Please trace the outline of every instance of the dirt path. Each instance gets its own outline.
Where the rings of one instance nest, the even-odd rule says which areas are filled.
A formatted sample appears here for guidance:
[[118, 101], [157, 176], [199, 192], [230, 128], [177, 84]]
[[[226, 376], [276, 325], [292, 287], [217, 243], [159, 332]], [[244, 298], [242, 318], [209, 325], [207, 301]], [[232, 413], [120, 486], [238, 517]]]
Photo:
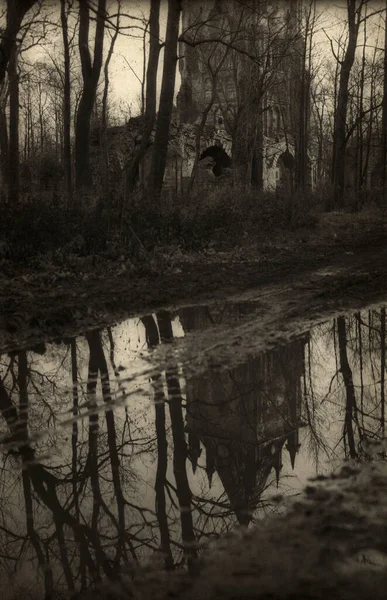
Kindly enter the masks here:
[[261, 289], [279, 283], [287, 288], [286, 292], [292, 318], [317, 314], [321, 316], [328, 311], [359, 307], [371, 302], [382, 300], [387, 296], [387, 268], [386, 219], [364, 217], [353, 221], [336, 216], [321, 222], [317, 230], [296, 233], [288, 239], [284, 234], [276, 238], [275, 243], [256, 242], [225, 252], [208, 252], [193, 256], [182, 256], [172, 261], [151, 259], [133, 270], [127, 263], [108, 262], [95, 257], [93, 263], [79, 262], [73, 270], [49, 266], [38, 271], [19, 272], [15, 277], [6, 272], [0, 277], [0, 352], [67, 335], [73, 335], [94, 327], [106, 325], [135, 314], [151, 312], [159, 308], [214, 301], [252, 289]]

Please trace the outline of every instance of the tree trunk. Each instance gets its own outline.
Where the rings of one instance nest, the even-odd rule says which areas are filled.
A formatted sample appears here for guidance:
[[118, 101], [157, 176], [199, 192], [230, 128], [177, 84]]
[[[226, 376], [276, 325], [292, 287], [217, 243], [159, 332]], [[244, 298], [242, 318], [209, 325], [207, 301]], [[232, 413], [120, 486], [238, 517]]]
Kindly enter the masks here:
[[[233, 130], [232, 143], [232, 155], [233, 173], [234, 181], [239, 185], [243, 186], [249, 183], [249, 160], [248, 143], [250, 135], [250, 122], [249, 107], [247, 103], [238, 108]], [[245, 94], [248, 94], [245, 89]]]
[[[299, 98], [299, 105], [298, 124], [296, 137], [296, 141], [295, 164], [296, 162], [295, 184], [296, 188], [304, 191], [306, 182], [307, 149], [306, 146], [306, 116], [307, 94], [306, 70], [307, 43], [309, 32], [309, 19], [307, 23], [307, 28], [303, 44], [302, 55], [302, 61], [300, 66], [301, 74], [300, 80], [297, 76], [295, 77], [300, 81]], [[295, 76], [299, 67], [295, 64]]]
[[4, 103], [5, 104], [1, 103], [0, 110], [0, 160], [1, 182], [1, 198], [3, 201], [7, 199], [8, 179], [8, 175], [9, 158], [8, 154], [9, 150], [8, 129], [6, 114], [6, 103], [4, 99]]
[[143, 131], [140, 145], [131, 162], [128, 168], [127, 175], [127, 189], [130, 194], [133, 190], [135, 185], [139, 167], [144, 157], [146, 151], [149, 145], [150, 139], [155, 122], [156, 115], [157, 95], [157, 79], [158, 65], [160, 50], [160, 25], [159, 21], [160, 5], [160, 0], [152, 0], [149, 21], [149, 33], [150, 37], [148, 65], [146, 79], [146, 100], [145, 107]]
[[14, 46], [15, 46], [17, 33], [19, 32], [22, 21], [25, 15], [38, 0], [7, 0], [6, 28], [1, 37], [0, 50], [0, 86], [4, 80], [7, 71], [8, 65]]
[[310, 181], [309, 172], [308, 150], [309, 134], [310, 85], [311, 83], [311, 76], [310, 72], [312, 60], [312, 50], [315, 20], [315, 3], [311, 0], [307, 9], [306, 16], [305, 31], [302, 50], [301, 62], [300, 57], [296, 56], [295, 71], [301, 71], [300, 76], [301, 83], [300, 87], [298, 125], [298, 151], [296, 154], [296, 187], [304, 191], [307, 185]]
[[177, 60], [178, 60], [177, 51], [181, 5], [181, 0], [168, 0], [168, 17], [166, 38], [164, 54], [164, 62], [161, 93], [158, 117], [152, 155], [150, 191], [152, 200], [156, 202], [160, 195], [163, 183], [168, 149], [170, 124], [172, 116]]
[[[364, 154], [363, 131], [363, 119], [360, 117], [357, 129], [357, 162], [356, 185], [357, 191], [361, 190], [364, 184], [363, 177], [363, 158]], [[360, 90], [358, 112], [359, 116], [363, 114], [364, 106], [364, 85], [365, 77], [366, 55], [366, 42], [367, 36], [366, 21], [364, 21], [364, 39], [361, 65], [360, 86]], [[370, 101], [372, 104], [373, 100], [371, 96]]]
[[82, 69], [83, 88], [78, 108], [76, 120], [75, 145], [75, 155], [76, 187], [78, 191], [92, 186], [92, 176], [90, 164], [90, 126], [93, 108], [95, 101], [97, 87], [102, 65], [106, 4], [106, 0], [98, 0], [97, 18], [94, 46], [94, 58], [92, 62], [89, 46], [89, 32], [90, 18], [88, 4], [82, 0], [79, 4], [79, 30], [78, 43]]
[[62, 34], [64, 50], [64, 78], [63, 101], [63, 162], [65, 177], [65, 186], [68, 206], [72, 204], [72, 168], [71, 145], [71, 94], [70, 71], [70, 48], [68, 34], [68, 25], [66, 12], [65, 8], [66, 0], [61, 0], [61, 18]]
[[262, 102], [261, 100], [259, 113], [256, 124], [256, 129], [255, 140], [251, 162], [251, 185], [258, 189], [263, 189], [263, 111]]
[[211, 98], [209, 103], [203, 112], [201, 118], [200, 122], [198, 125], [195, 138], [195, 156], [194, 163], [188, 185], [187, 193], [188, 197], [191, 194], [195, 180], [196, 179], [199, 166], [201, 150], [201, 141], [202, 137], [207, 121], [208, 116], [211, 109], [214, 103], [216, 95], [216, 91], [215, 82], [213, 82], [213, 89]]
[[348, 0], [347, 4], [348, 14], [348, 41], [344, 59], [341, 64], [338, 95], [335, 115], [335, 119], [333, 139], [333, 157], [332, 180], [334, 191], [334, 199], [335, 205], [341, 205], [343, 200], [345, 181], [345, 161], [346, 139], [346, 122], [348, 102], [348, 88], [351, 71], [354, 62], [360, 19], [357, 17], [356, 0]]
[[102, 163], [102, 173], [104, 197], [108, 200], [110, 206], [109, 181], [109, 155], [107, 129], [108, 127], [108, 104], [109, 82], [109, 66], [114, 51], [114, 47], [119, 33], [119, 25], [121, 5], [119, 0], [116, 20], [115, 31], [111, 38], [111, 40], [107, 56], [104, 67], [104, 85], [102, 103], [101, 143]]
[[387, 0], [386, 1], [386, 19], [385, 30], [384, 53], [384, 71], [383, 94], [382, 117], [382, 137], [380, 161], [381, 170], [380, 183], [382, 187], [384, 200], [386, 200], [387, 190], [386, 192], [387, 176], [387, 168], [386, 164], [387, 156]]
[[18, 204], [19, 200], [20, 184], [19, 135], [19, 78], [17, 68], [17, 61], [18, 47], [14, 45], [9, 61], [8, 67], [9, 87], [9, 186], [8, 201], [13, 204]]
[[[378, 84], [377, 83], [374, 74], [371, 78], [370, 86], [370, 90], [371, 108], [369, 115], [367, 138], [365, 149], [365, 154], [364, 163], [362, 171], [362, 180], [367, 184], [369, 173], [369, 166], [372, 148], [373, 135], [374, 131], [374, 120], [376, 120], [377, 110], [372, 109], [372, 105], [373, 103], [372, 99], [375, 98], [375, 89]], [[371, 68], [371, 72], [374, 73], [374, 70], [377, 52], [376, 47], [374, 50], [372, 63]], [[374, 181], [371, 180], [371, 184], [374, 185]]]
[[380, 314], [381, 318], [381, 330], [380, 334], [381, 348], [381, 364], [380, 368], [381, 372], [380, 386], [381, 392], [381, 430], [384, 439], [385, 427], [385, 380], [386, 358], [386, 311], [383, 307]]
[[76, 186], [77, 190], [84, 188], [90, 188], [92, 184], [92, 176], [90, 164], [90, 124], [93, 106], [95, 100], [95, 96], [93, 90], [89, 88], [85, 88], [82, 95], [78, 108], [76, 124], [75, 156], [76, 174]]

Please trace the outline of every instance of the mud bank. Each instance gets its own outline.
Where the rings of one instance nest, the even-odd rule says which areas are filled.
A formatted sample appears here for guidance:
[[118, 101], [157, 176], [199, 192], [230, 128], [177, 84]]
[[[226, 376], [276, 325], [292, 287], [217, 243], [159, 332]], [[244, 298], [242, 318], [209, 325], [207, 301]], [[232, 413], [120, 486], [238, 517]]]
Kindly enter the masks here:
[[[386, 532], [387, 512], [384, 501], [387, 490], [387, 471], [385, 462], [380, 460], [361, 467], [347, 463], [336, 476], [311, 481], [301, 496], [289, 506], [285, 515], [273, 517], [269, 516], [257, 526], [247, 530], [243, 528], [223, 537], [204, 553], [195, 568], [192, 578], [187, 572], [167, 573], [157, 568], [156, 560], [137, 571], [131, 581], [124, 576], [121, 582], [105, 584], [84, 596], [84, 600], [95, 597], [115, 600], [130, 597], [140, 600], [151, 598], [160, 599], [178, 597], [187, 600], [201, 599], [248, 600], [282, 600], [331, 599], [336, 600], [385, 599], [387, 552]], [[384, 453], [386, 448], [378, 447], [375, 451]], [[283, 500], [278, 497], [278, 507]]]
[[9, 350], [66, 335], [74, 335], [85, 330], [110, 324], [131, 315], [148, 313], [160, 308], [173, 307], [202, 302], [210, 302], [246, 291], [278, 284], [288, 286], [289, 292], [288, 300], [301, 314], [310, 307], [318, 305], [322, 311], [333, 303], [338, 308], [350, 308], [382, 298], [387, 290], [386, 281], [387, 269], [386, 218], [380, 214], [349, 215], [334, 213], [322, 216], [316, 229], [293, 232], [290, 236], [280, 233], [271, 240], [246, 240], [241, 246], [227, 250], [213, 249], [192, 255], [162, 252], [144, 259], [140, 264], [134, 265], [129, 261], [110, 261], [98, 256], [81, 259], [69, 257], [67, 264], [59, 267], [48, 262], [40, 265], [38, 269], [20, 269], [3, 262], [0, 278], [0, 351]]

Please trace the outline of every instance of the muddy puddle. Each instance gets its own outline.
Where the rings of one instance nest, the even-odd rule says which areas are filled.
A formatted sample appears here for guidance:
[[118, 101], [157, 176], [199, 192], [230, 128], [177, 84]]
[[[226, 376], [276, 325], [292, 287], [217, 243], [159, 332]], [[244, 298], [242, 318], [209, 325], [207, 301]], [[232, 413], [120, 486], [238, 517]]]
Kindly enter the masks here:
[[134, 318], [111, 327], [0, 356], [1, 461], [0, 480], [1, 587], [4, 598], [65, 598], [140, 561], [159, 551], [167, 569], [181, 567], [200, 553], [210, 540], [236, 526], [258, 522], [263, 516], [285, 510], [276, 497], [292, 498], [300, 493], [309, 477], [332, 473], [344, 458], [367, 459], [369, 444], [383, 439], [385, 416], [385, 362], [386, 314], [383, 306], [337, 317], [303, 331], [300, 323], [285, 342], [272, 330], [263, 344], [255, 325], [262, 320], [262, 302], [246, 301], [186, 308]]

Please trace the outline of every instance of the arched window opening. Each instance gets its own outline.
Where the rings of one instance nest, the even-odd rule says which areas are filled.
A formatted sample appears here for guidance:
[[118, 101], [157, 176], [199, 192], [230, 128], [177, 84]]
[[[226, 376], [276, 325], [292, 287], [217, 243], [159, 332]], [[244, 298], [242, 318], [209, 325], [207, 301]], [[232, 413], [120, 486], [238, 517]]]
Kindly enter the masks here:
[[208, 77], [205, 81], [204, 86], [204, 92], [206, 102], [211, 100], [212, 92], [212, 83], [210, 79]]
[[291, 153], [287, 150], [278, 157], [276, 168], [276, 183], [277, 187], [283, 187], [284, 189], [291, 190], [293, 186], [293, 179], [295, 162], [294, 158]]
[[231, 168], [232, 163], [231, 159], [225, 151], [221, 146], [211, 146], [205, 150], [200, 157], [200, 161], [208, 157], [212, 157], [214, 159], [215, 163], [212, 170], [214, 175], [217, 177], [221, 176], [226, 170]]
[[267, 128], [268, 134], [269, 136], [273, 134], [273, 120], [274, 122], [273, 115], [273, 108], [270, 107], [267, 111]]
[[223, 125], [223, 117], [221, 112], [219, 108], [217, 108], [214, 112], [213, 120], [214, 126], [215, 128], [220, 127]]
[[281, 110], [279, 106], [278, 105], [275, 109], [277, 114], [277, 130], [275, 131], [279, 132], [281, 130], [281, 126], [282, 120]]
[[235, 93], [235, 88], [233, 79], [229, 77], [226, 81], [225, 91], [226, 93], [226, 98], [227, 100], [231, 100], [235, 98], [236, 94]]
[[273, 133], [277, 133], [279, 129], [279, 124], [280, 116], [278, 107], [274, 107], [272, 112], [272, 116], [273, 120], [272, 127]]

